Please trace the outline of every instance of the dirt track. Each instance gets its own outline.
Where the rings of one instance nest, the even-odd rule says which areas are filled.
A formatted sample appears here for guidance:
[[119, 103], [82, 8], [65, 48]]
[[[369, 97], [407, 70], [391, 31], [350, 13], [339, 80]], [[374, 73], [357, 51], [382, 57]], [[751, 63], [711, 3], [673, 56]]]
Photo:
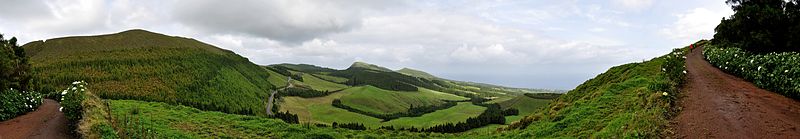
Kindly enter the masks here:
[[800, 102], [766, 90], [761, 89], [742, 79], [725, 73], [704, 60], [702, 53], [702, 46], [687, 55], [686, 65], [688, 70], [687, 83], [683, 89], [684, 94], [680, 101], [682, 109], [681, 113], [675, 118], [677, 138], [792, 138], [796, 139], [800, 138]]
[[60, 105], [58, 102], [49, 99], [45, 99], [42, 105], [37, 110], [7, 121], [0, 122], [0, 139], [25, 139], [29, 138], [34, 139], [59, 139], [74, 138], [69, 135], [69, 130], [67, 126], [67, 121], [62, 112], [59, 111]]

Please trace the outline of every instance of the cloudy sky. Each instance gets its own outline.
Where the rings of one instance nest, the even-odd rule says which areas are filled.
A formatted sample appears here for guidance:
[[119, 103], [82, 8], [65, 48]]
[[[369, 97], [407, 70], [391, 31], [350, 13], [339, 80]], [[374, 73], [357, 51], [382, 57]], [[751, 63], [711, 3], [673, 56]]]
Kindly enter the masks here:
[[8, 36], [15, 36], [22, 42], [67, 36], [107, 34], [132, 29], [143, 29], [170, 35], [191, 37], [235, 52], [258, 64], [305, 63], [340, 69], [347, 68], [353, 61], [362, 61], [396, 69], [407, 67], [427, 71], [438, 76], [453, 79], [497, 84], [516, 87], [563, 89], [570, 89], [615, 65], [640, 61], [665, 54], [673, 48], [684, 46], [699, 39], [710, 39], [713, 35], [713, 29], [723, 17], [733, 13], [723, 0], [490, 0], [483, 1], [473, 0], [399, 1], [381, 0], [133, 0], [4, 0], [0, 8], [0, 32]]

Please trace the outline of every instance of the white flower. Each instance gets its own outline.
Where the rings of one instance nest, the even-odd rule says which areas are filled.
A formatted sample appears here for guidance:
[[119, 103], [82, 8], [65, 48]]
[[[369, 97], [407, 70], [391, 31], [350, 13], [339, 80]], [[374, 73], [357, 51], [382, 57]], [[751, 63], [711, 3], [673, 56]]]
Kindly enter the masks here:
[[662, 71], [666, 71], [666, 69], [664, 68], [662, 68]]
[[59, 111], [62, 111], [63, 107], [61, 107], [60, 106]]
[[750, 63], [753, 63], [755, 61], [752, 59], [751, 58]]
[[763, 68], [761, 67], [760, 65], [758, 68], [758, 71], [761, 71], [759, 70]]
[[783, 71], [786, 73], [788, 73], [788, 70]]
[[67, 94], [67, 90], [63, 90], [61, 94], [62, 95], [66, 95]]
[[75, 85], [80, 84], [82, 82], [78, 81], [76, 81], [71, 84]]
[[76, 87], [72, 87], [71, 90], [77, 90], [77, 88]]
[[683, 74], [686, 74], [688, 72], [685, 70], [684, 69]]
[[666, 92], [663, 92], [662, 94], [663, 96], [667, 96], [670, 95]]
[[81, 92], [85, 92], [85, 88], [84, 90], [82, 87]]
[[725, 63], [726, 65], [730, 63], [728, 62]]

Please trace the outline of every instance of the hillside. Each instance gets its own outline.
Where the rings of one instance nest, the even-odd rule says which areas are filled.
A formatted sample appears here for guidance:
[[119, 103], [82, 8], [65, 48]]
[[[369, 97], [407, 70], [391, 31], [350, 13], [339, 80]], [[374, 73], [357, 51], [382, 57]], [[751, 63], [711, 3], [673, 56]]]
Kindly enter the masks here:
[[89, 82], [94, 88], [100, 97], [108, 99], [128, 99], [165, 102], [172, 104], [182, 104], [206, 110], [211, 110], [242, 114], [265, 114], [264, 100], [274, 85], [269, 81], [270, 75], [261, 68], [235, 53], [192, 39], [165, 35], [142, 30], [130, 30], [114, 34], [58, 38], [31, 42], [23, 46], [30, 59], [36, 73], [35, 78], [43, 85], [39, 90], [49, 92], [64, 88], [70, 82], [82, 80]]
[[[406, 68], [395, 71], [377, 65], [360, 62], [355, 62], [348, 68], [340, 70], [305, 64], [277, 64], [264, 67], [271, 72], [279, 73], [283, 76], [290, 76], [295, 80], [291, 82], [297, 88], [305, 88], [308, 92], [331, 93], [319, 95], [298, 96], [291, 94], [286, 94], [278, 101], [279, 111], [287, 111], [298, 114], [301, 123], [314, 123], [325, 124], [354, 122], [353, 119], [360, 119], [356, 122], [370, 128], [375, 128], [386, 126], [423, 128], [441, 124], [462, 122], [468, 118], [480, 115], [487, 109], [487, 105], [499, 104], [500, 108], [504, 110], [514, 109], [521, 110], [521, 115], [515, 115], [505, 116], [509, 123], [521, 119], [522, 115], [526, 115], [546, 105], [561, 92], [552, 90], [503, 87], [495, 85], [451, 80], [436, 77], [423, 71]], [[555, 97], [543, 98], [531, 98], [524, 94], [535, 94], [546, 93], [555, 93]], [[479, 102], [484, 100], [488, 102], [479, 105], [454, 101], [467, 101], [471, 99]], [[419, 75], [427, 75], [434, 78], [419, 77]], [[407, 87], [414, 89], [402, 88]]]
[[683, 55], [687, 48], [676, 50], [669, 54], [640, 63], [632, 63], [613, 67], [607, 71], [583, 83], [574, 89], [554, 100], [543, 110], [527, 116], [520, 121], [510, 125], [508, 129], [520, 128], [521, 130], [513, 131], [519, 138], [544, 137], [562, 137], [567, 136], [581, 138], [655, 138], [665, 136], [669, 131], [664, 130], [668, 123], [668, 119], [675, 115], [675, 101], [679, 86], [683, 80]]
[[432, 79], [435, 78], [439, 78], [435, 76], [426, 72], [409, 68], [402, 68], [402, 69], [395, 71], [406, 75], [423, 78], [427, 78]]

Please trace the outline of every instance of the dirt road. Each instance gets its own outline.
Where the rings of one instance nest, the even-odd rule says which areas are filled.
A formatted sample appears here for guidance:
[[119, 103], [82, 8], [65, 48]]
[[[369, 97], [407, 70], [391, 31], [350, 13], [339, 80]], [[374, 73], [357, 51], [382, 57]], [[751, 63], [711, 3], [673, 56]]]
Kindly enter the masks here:
[[59, 111], [60, 105], [58, 102], [49, 99], [45, 99], [42, 105], [37, 110], [7, 121], [0, 122], [0, 139], [29, 139], [27, 138], [36, 139], [65, 139], [72, 138], [69, 133], [69, 129], [67, 125], [67, 121], [63, 113]]
[[687, 55], [686, 65], [688, 70], [687, 83], [682, 90], [684, 94], [680, 101], [682, 112], [675, 118], [677, 138], [792, 138], [796, 139], [800, 138], [800, 102], [766, 90], [761, 89], [742, 79], [725, 73], [704, 60], [702, 53], [702, 46]]

